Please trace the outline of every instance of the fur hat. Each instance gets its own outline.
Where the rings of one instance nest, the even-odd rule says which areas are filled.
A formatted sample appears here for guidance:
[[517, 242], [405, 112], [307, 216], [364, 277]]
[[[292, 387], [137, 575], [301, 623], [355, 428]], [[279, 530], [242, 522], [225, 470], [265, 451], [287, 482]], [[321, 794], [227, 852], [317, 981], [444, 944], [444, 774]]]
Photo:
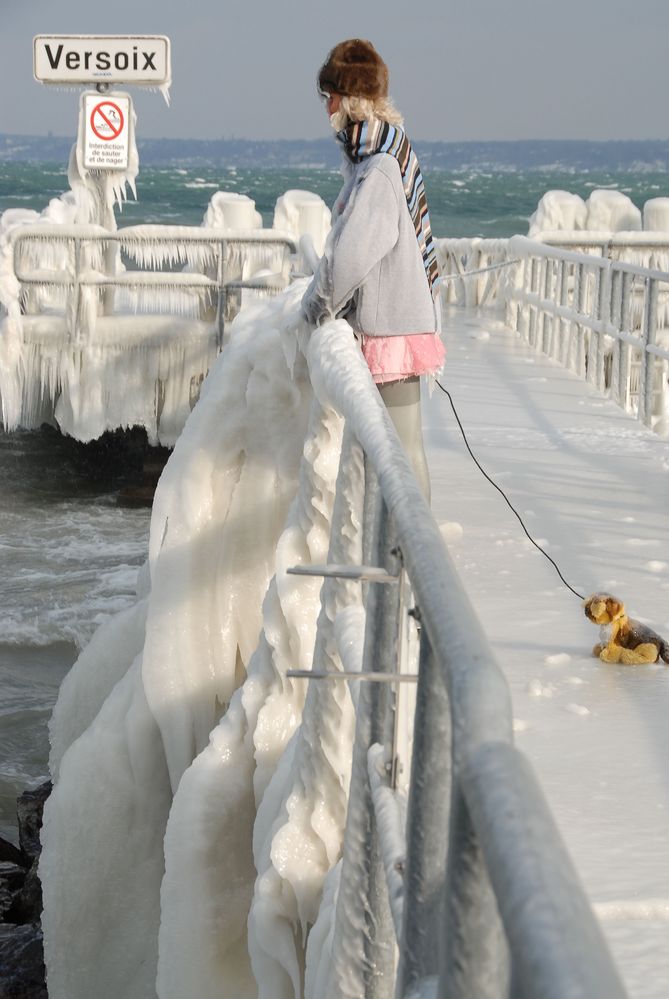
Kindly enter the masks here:
[[388, 96], [388, 85], [389, 75], [387, 66], [370, 42], [363, 39], [349, 39], [338, 44], [330, 52], [318, 75], [318, 87], [322, 91], [350, 96], [367, 98], [373, 100]]

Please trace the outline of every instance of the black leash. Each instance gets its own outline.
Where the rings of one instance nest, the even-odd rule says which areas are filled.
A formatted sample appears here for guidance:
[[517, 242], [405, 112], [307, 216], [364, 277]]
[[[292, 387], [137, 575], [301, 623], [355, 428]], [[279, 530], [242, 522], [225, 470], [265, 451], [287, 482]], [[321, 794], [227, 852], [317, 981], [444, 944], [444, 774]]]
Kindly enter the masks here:
[[585, 600], [584, 596], [576, 591], [567, 581], [562, 574], [556, 562], [530, 535], [521, 517], [499, 485], [493, 480], [483, 468], [472, 451], [462, 424], [459, 417], [450, 392], [435, 378], [436, 384], [448, 398], [459, 428], [468, 451], [474, 462], [488, 482], [501, 494], [505, 501], [520, 523], [525, 534], [531, 543], [551, 562], [565, 586], [580, 599]]

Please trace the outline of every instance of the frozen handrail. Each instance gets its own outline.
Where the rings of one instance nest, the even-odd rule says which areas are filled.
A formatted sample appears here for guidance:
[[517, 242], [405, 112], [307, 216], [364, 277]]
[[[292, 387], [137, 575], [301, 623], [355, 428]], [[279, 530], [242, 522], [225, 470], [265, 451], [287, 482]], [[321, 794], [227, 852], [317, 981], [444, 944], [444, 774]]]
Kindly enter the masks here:
[[522, 259], [514, 285], [507, 287], [507, 323], [521, 334], [534, 349], [545, 353], [588, 381], [649, 427], [665, 433], [669, 430], [669, 344], [662, 342], [661, 329], [669, 326], [669, 272], [582, 252], [517, 236], [509, 240], [509, 253]]
[[[508, 975], [504, 937], [510, 949], [514, 994], [549, 999], [599, 996], [620, 999], [626, 994], [593, 914], [532, 771], [522, 754], [512, 745], [512, 720], [509, 690], [360, 353], [338, 323], [313, 332], [308, 349], [313, 382], [345, 417], [347, 427], [364, 449], [375, 518], [376, 562], [394, 572], [398, 552], [411, 583], [422, 625], [403, 899], [399, 898], [396, 877], [389, 887], [395, 914], [403, 910], [399, 978], [395, 992], [393, 965], [394, 940], [387, 893], [379, 888], [384, 876], [381, 858], [396, 855], [396, 842], [383, 852], [374, 847], [374, 809], [369, 781], [372, 744], [382, 742], [389, 760], [389, 706], [383, 693], [365, 693], [380, 685], [362, 682], [347, 827], [335, 928], [332, 996], [358, 994], [376, 998], [417, 994], [438, 976], [438, 997], [500, 999], [507, 995]], [[396, 599], [390, 587], [369, 586], [363, 673], [397, 669]], [[371, 821], [373, 838], [361, 834]], [[366, 925], [363, 946], [359, 926]]]

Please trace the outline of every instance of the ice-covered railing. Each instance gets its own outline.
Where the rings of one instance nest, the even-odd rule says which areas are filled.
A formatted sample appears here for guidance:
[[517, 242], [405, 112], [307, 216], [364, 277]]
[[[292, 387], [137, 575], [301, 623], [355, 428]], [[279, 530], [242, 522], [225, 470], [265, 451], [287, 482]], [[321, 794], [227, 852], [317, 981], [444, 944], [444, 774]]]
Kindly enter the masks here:
[[669, 271], [669, 234], [665, 232], [632, 231], [613, 233], [608, 232], [547, 230], [531, 236], [533, 240], [583, 253], [598, 255], [614, 261], [621, 261], [655, 270]]
[[[522, 261], [516, 271], [514, 283], [507, 290], [508, 305], [507, 322], [527, 339], [531, 346], [546, 353], [604, 392], [648, 426], [663, 434], [669, 433], [669, 334], [668, 330], [669, 272], [637, 266], [628, 262], [552, 246], [519, 236], [509, 241], [509, 255]], [[573, 237], [579, 247], [601, 249], [604, 244], [593, 236], [592, 243], [579, 235]], [[646, 248], [657, 245], [645, 234], [639, 234]]]
[[[84, 340], [99, 311], [103, 314], [137, 312], [207, 317], [214, 308], [215, 319], [222, 339], [228, 294], [244, 288], [272, 292], [285, 287], [290, 277], [290, 255], [297, 252], [296, 242], [290, 234], [274, 230], [259, 230], [227, 232], [199, 227], [144, 225], [109, 232], [97, 226], [65, 226], [34, 225], [12, 233], [15, 274], [21, 288], [21, 299], [25, 312], [31, 309], [31, 293], [36, 289], [68, 289], [68, 334], [72, 340]], [[44, 265], [45, 253], [58, 246], [69, 248], [67, 267], [51, 268]], [[84, 316], [80, 305], [89, 289], [102, 293], [95, 296], [93, 309], [90, 302]], [[128, 269], [118, 258], [119, 251], [138, 269]]]
[[[568, 995], [622, 997], [625, 992], [529, 763], [513, 745], [510, 692], [448, 555], [445, 545], [359, 352], [341, 323], [321, 328], [308, 345], [311, 375], [315, 390], [345, 417], [344, 439], [365, 454], [365, 513], [361, 548], [367, 565], [340, 565], [340, 539], [352, 526], [348, 514], [338, 521], [336, 493], [327, 564], [298, 570], [325, 576], [323, 602], [338, 578], [367, 580], [366, 627], [357, 705], [349, 801], [329, 954], [322, 957], [317, 994], [330, 998], [399, 996], [506, 997], [511, 966], [514, 995], [561, 997]], [[407, 579], [413, 592], [412, 615], [421, 622], [417, 697], [408, 809], [405, 825], [403, 797], [396, 791], [397, 693], [406, 679], [399, 645], [407, 609], [402, 603]], [[340, 686], [344, 678], [327, 670], [311, 676], [308, 699], [324, 686]], [[340, 482], [346, 482], [352, 454], [342, 451]], [[278, 824], [272, 855], [274, 868], [281, 870]], [[395, 945], [399, 945], [399, 970], [395, 970]], [[267, 957], [273, 949], [266, 938]]]
[[0, 288], [5, 315], [0, 315], [0, 393], [4, 429], [32, 428], [54, 420], [64, 432], [82, 441], [95, 439], [107, 430], [137, 425], [145, 427], [150, 442], [173, 445], [197, 396], [201, 383], [223, 342], [225, 323], [239, 311], [245, 295], [257, 298], [274, 294], [289, 282], [298, 241], [290, 234], [275, 230], [227, 231], [197, 227], [146, 225], [112, 231], [96, 225], [36, 223], [12, 229], [7, 238], [14, 268]]
[[[238, 315], [230, 341], [215, 363], [157, 486], [147, 568], [140, 575], [136, 605], [102, 625], [63, 683], [50, 726], [53, 791], [45, 807], [40, 864], [46, 963], [50, 999], [221, 999], [307, 999], [426, 995], [440, 977], [440, 995], [502, 999], [508, 994], [504, 934], [511, 948], [515, 996], [623, 996], [589, 908], [527, 763], [513, 747], [509, 693], [349, 328], [342, 320], [308, 331], [299, 317], [304, 281]], [[412, 748], [408, 721], [395, 706], [417, 689]], [[418, 681], [415, 670], [418, 616], [421, 624]], [[395, 970], [396, 938], [400, 940], [400, 968]]]
[[[468, 238], [439, 238], [435, 241], [440, 273], [444, 279], [442, 285], [442, 298], [445, 303], [454, 304], [470, 308], [499, 305], [508, 274], [506, 268], [497, 266], [508, 261], [508, 239]], [[467, 277], [473, 270], [479, 273]]]

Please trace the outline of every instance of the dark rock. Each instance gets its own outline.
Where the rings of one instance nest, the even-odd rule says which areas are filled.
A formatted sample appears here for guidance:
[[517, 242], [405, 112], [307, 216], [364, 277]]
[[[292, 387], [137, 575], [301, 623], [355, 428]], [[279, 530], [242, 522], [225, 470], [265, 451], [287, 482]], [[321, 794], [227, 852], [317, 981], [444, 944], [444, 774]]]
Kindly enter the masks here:
[[44, 804], [52, 790], [52, 785], [49, 780], [33, 789], [26, 791], [17, 799], [17, 811], [19, 827], [19, 840], [22, 851], [29, 859], [30, 864], [39, 854], [41, 849], [40, 834]]
[[42, 934], [39, 927], [0, 925], [0, 999], [48, 999], [45, 981]]
[[0, 883], [0, 923], [4, 923], [6, 914], [10, 907], [13, 901], [13, 893], [5, 886]]
[[[20, 925], [31, 924], [39, 924], [42, 910], [42, 895], [41, 884], [37, 872], [38, 860], [37, 858], [18, 889], [13, 895], [11, 903], [4, 916], [4, 922]], [[2, 995], [0, 991], [0, 999], [2, 999]]]
[[16, 845], [0, 836], [0, 863], [4, 862], [8, 862], [21, 865], [25, 865], [25, 857]]
[[4, 885], [10, 892], [16, 891], [22, 887], [26, 878], [26, 871], [24, 867], [17, 864], [5, 862], [0, 862], [0, 885]]
[[126, 486], [119, 491], [117, 498], [117, 502], [118, 506], [126, 508], [152, 507], [155, 490], [155, 486]]

